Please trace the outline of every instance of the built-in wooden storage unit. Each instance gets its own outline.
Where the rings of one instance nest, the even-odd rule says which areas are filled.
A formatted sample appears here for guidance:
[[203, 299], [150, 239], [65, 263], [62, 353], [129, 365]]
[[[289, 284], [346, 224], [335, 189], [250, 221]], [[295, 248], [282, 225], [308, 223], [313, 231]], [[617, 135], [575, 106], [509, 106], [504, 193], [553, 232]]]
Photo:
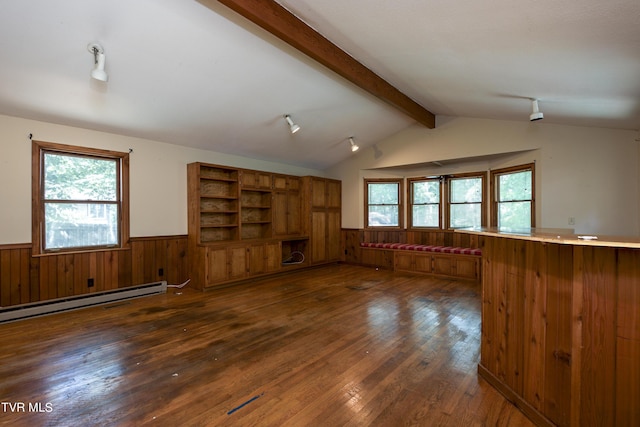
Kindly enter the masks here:
[[[340, 259], [341, 246], [340, 199], [341, 181], [312, 177], [302, 177], [202, 163], [188, 164], [188, 190], [189, 242], [191, 273], [194, 286], [201, 289], [227, 284], [253, 277]], [[316, 201], [310, 203], [312, 194]]]
[[394, 251], [394, 270], [430, 274], [440, 276], [451, 277], [474, 280], [479, 280], [480, 276], [480, 257], [472, 255], [450, 254], [420, 253], [413, 251]]

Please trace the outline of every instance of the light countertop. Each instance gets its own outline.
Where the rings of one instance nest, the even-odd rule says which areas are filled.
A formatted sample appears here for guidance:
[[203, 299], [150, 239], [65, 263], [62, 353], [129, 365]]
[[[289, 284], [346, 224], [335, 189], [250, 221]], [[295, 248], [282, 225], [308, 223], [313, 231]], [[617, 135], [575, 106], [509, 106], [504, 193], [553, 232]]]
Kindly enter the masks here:
[[560, 244], [591, 246], [627, 248], [635, 248], [640, 249], [640, 237], [611, 236], [574, 234], [573, 229], [557, 229], [541, 228], [521, 229], [523, 230], [489, 227], [478, 228], [456, 229], [457, 232], [496, 237], [514, 238], [518, 239]]

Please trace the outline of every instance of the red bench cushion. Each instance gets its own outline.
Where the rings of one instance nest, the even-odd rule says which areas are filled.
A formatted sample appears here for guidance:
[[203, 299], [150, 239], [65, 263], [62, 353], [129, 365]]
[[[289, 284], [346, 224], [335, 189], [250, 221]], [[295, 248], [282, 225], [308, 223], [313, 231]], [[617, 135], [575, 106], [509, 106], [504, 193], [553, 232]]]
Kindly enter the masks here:
[[402, 243], [386, 243], [362, 242], [359, 246], [367, 248], [387, 249], [398, 250], [413, 250], [417, 251], [441, 253], [476, 255], [480, 256], [482, 254], [481, 249], [473, 248], [453, 247], [429, 245], [410, 244]]

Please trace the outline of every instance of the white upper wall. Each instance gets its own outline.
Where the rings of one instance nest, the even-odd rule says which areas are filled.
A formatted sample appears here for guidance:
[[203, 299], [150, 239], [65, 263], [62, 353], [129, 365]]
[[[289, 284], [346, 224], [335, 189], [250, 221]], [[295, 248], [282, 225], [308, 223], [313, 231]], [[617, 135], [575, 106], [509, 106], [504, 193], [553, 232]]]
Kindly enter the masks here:
[[[479, 119], [439, 117], [437, 129], [430, 130], [416, 125], [380, 143], [373, 149], [364, 149], [348, 160], [325, 172], [202, 150], [198, 150], [147, 140], [0, 115], [0, 244], [27, 243], [31, 241], [31, 145], [28, 135], [38, 140], [121, 151], [134, 150], [131, 156], [131, 233], [132, 237], [187, 234], [186, 164], [197, 161], [296, 175], [328, 176], [343, 180], [343, 228], [359, 228], [363, 227], [364, 211], [363, 177], [414, 176], [486, 170], [536, 161], [537, 227], [568, 228], [568, 217], [575, 217], [577, 233], [640, 236], [639, 156], [636, 131], [562, 126], [550, 124]], [[455, 162], [442, 167], [422, 165], [429, 162], [466, 158], [481, 157], [472, 162]], [[502, 153], [513, 153], [496, 159], [481, 158]], [[383, 169], [416, 164], [399, 171]]]
[[31, 145], [29, 134], [36, 140], [125, 152], [133, 148], [130, 158], [130, 221], [132, 237], [176, 235], [187, 234], [187, 187], [186, 164], [197, 161], [295, 175], [309, 175], [324, 176], [321, 171], [302, 168], [203, 150], [197, 150], [159, 142], [0, 115], [0, 244], [31, 243]]
[[[364, 223], [364, 194], [363, 177], [395, 176], [410, 177], [425, 175], [479, 171], [536, 162], [536, 221], [539, 228], [574, 228], [576, 233], [629, 236], [640, 236], [639, 203], [639, 151], [636, 132], [632, 131], [553, 125], [542, 122], [522, 122], [464, 118], [438, 117], [437, 128], [432, 130], [415, 125], [378, 144], [373, 148], [356, 153], [352, 158], [326, 171], [328, 175], [343, 181], [343, 215], [342, 224], [344, 228], [362, 228]], [[479, 157], [472, 162], [453, 162], [440, 167], [427, 163]], [[569, 217], [575, 218], [575, 226], [568, 225]], [[488, 158], [483, 156], [501, 155], [507, 153], [511, 154]]]

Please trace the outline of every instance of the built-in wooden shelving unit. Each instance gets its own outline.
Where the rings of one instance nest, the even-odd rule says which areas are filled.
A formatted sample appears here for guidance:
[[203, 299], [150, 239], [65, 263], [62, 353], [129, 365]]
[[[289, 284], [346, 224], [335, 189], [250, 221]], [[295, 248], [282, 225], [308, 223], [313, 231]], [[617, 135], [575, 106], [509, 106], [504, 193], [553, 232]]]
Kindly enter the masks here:
[[[190, 253], [191, 276], [196, 287], [202, 289], [288, 269], [304, 267], [320, 263], [337, 261], [340, 257], [340, 182], [323, 178], [295, 176], [202, 163], [188, 164], [188, 236]], [[322, 207], [315, 201], [312, 208], [311, 197], [320, 198]], [[329, 206], [325, 202], [325, 198], [332, 201]], [[328, 208], [331, 216], [324, 216]]]

